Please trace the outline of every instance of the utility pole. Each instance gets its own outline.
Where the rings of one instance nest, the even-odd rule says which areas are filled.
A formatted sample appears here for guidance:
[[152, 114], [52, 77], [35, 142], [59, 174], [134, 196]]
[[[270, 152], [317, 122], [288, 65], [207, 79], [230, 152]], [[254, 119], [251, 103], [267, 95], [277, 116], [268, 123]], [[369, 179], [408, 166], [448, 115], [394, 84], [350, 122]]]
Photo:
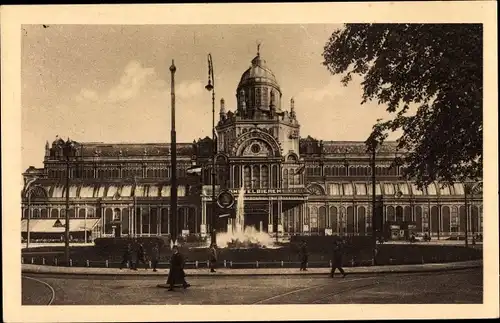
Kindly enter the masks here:
[[177, 153], [176, 146], [175, 114], [175, 77], [176, 67], [172, 59], [172, 64], [169, 69], [171, 73], [171, 165], [172, 169], [171, 180], [170, 209], [171, 214], [172, 218], [171, 239], [172, 244], [175, 245], [177, 240], [177, 214], [178, 216], [177, 207], [177, 162], [176, 157]]

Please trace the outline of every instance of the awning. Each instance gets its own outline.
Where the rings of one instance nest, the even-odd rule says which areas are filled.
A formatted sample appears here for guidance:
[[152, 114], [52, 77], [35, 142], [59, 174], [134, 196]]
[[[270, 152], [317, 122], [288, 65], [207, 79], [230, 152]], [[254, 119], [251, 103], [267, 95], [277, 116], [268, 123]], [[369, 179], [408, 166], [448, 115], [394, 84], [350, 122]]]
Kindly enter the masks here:
[[[65, 233], [65, 223], [64, 219], [30, 219], [30, 232], [53, 233]], [[87, 230], [92, 230], [96, 226], [100, 219], [94, 219], [70, 219], [70, 232], [79, 232]], [[27, 232], [27, 220], [23, 219], [21, 223], [21, 232]]]
[[[170, 185], [152, 184], [138, 184], [136, 188], [133, 184], [97, 183], [94, 184], [74, 184], [70, 185], [69, 196], [71, 198], [113, 198], [117, 199], [121, 197], [126, 198], [130, 198], [134, 196], [134, 192], [137, 197], [170, 197]], [[48, 185], [42, 185], [46, 193], [49, 198], [65, 198], [66, 194], [66, 190], [64, 185], [56, 184], [50, 184]], [[178, 197], [186, 196], [186, 185], [178, 185]]]

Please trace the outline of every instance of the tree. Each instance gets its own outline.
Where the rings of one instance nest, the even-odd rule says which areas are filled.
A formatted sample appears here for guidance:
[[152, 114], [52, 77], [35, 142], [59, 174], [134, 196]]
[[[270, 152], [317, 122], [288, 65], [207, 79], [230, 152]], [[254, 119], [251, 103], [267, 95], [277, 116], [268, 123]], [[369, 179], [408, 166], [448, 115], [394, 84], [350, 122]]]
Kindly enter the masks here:
[[[377, 120], [372, 133], [366, 142], [369, 150], [376, 141], [380, 145], [387, 136], [388, 131], [402, 130], [402, 135], [397, 141], [399, 150], [408, 152], [403, 157], [396, 160], [397, 164], [405, 166], [403, 176], [415, 180], [420, 187], [436, 180], [444, 184], [482, 178], [482, 129], [483, 76], [482, 72], [483, 50], [482, 25], [478, 24], [347, 24], [341, 29], [334, 31], [324, 48], [323, 63], [331, 73], [343, 75], [342, 82], [347, 87], [354, 74], [362, 77], [363, 96], [361, 104], [376, 100], [395, 116], [392, 120]], [[416, 114], [409, 114], [410, 105], [416, 106]]]

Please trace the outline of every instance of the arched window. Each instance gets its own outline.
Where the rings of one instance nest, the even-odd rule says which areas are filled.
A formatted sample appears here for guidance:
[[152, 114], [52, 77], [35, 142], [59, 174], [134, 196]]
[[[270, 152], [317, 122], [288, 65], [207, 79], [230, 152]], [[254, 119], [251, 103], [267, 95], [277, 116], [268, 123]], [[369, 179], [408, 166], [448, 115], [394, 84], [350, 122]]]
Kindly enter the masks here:
[[260, 165], [255, 165], [253, 166], [252, 183], [253, 185], [251, 186], [255, 189], [261, 188], [260, 187]]
[[278, 188], [278, 178], [279, 174], [278, 167], [277, 165], [273, 165], [272, 168], [272, 187], [274, 188]]
[[358, 232], [363, 235], [366, 233], [366, 209], [364, 206], [360, 206], [358, 209]]
[[450, 211], [450, 207], [446, 206], [445, 205], [442, 209], [442, 224], [443, 232], [447, 233], [451, 232], [451, 224]]
[[458, 209], [455, 205], [451, 208], [450, 231], [455, 233], [459, 231], [459, 226], [458, 228], [459, 220], [458, 213]]
[[319, 209], [318, 220], [318, 229], [320, 232], [324, 232], [326, 225], [327, 220], [326, 217], [326, 208], [325, 206], [321, 206]]
[[335, 206], [331, 206], [329, 210], [330, 220], [330, 226], [333, 232], [336, 233], [338, 232], [338, 227], [339, 229], [338, 222], [338, 214], [337, 209]]
[[233, 169], [233, 177], [234, 185], [236, 188], [240, 188], [241, 186], [241, 179], [240, 166], [236, 165]]
[[248, 166], [244, 166], [244, 185], [245, 189], [250, 189], [251, 187], [251, 175], [250, 166], [246, 165]]

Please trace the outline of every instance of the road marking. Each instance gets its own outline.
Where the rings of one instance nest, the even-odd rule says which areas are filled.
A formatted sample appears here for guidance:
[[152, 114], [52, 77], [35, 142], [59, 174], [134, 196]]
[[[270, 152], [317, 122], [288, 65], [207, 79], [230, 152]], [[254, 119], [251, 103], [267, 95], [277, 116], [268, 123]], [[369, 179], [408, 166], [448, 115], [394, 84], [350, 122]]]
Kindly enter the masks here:
[[24, 278], [35, 281], [41, 283], [45, 285], [51, 290], [52, 296], [48, 304], [46, 305], [51, 305], [55, 298], [55, 291], [53, 287], [47, 283], [43, 281], [39, 280], [35, 278], [30, 277], [22, 275], [22, 278]]
[[[308, 290], [323, 286], [325, 286], [325, 284], [319, 284], [315, 285], [303, 288], [280, 294], [258, 301], [252, 304], [260, 304], [264, 302], [285, 296], [286, 296]], [[371, 279], [373, 279], [376, 277], [365, 277], [363, 278], [359, 278], [347, 280], [343, 280], [339, 282], [339, 284], [344, 283], [356, 281]]]

